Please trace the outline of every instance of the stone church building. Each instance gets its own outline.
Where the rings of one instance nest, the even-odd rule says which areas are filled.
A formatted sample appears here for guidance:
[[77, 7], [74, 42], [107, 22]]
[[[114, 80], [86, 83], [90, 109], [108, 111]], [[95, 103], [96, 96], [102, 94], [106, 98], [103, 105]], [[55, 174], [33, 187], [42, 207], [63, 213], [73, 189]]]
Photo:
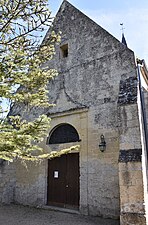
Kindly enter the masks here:
[[[53, 23], [53, 30], [62, 32], [60, 45], [56, 45], [56, 53], [52, 61], [48, 62], [49, 68], [56, 68], [60, 74], [48, 84], [50, 102], [55, 103], [55, 107], [49, 109], [46, 113], [52, 118], [50, 129], [42, 145], [46, 152], [55, 151], [75, 145], [80, 145], [79, 152], [75, 152], [50, 160], [46, 160], [40, 164], [28, 163], [28, 167], [26, 170], [19, 161], [8, 165], [5, 161], [0, 163], [0, 175], [1, 179], [0, 188], [0, 202], [7, 203], [11, 202], [26, 205], [44, 207], [44, 206], [69, 208], [74, 210], [78, 210], [81, 214], [120, 219], [120, 225], [146, 225], [147, 184], [147, 128], [146, 112], [148, 114], [148, 72], [143, 60], [136, 62], [134, 52], [127, 47], [126, 42], [120, 42], [114, 37], [72, 5], [67, 1], [63, 1]], [[35, 110], [25, 117], [29, 119], [38, 116], [41, 112]], [[141, 75], [145, 82], [147, 90], [142, 91], [141, 84], [138, 79]], [[22, 111], [16, 107], [12, 110], [12, 114]], [[45, 36], [45, 40], [51, 31], [49, 30]]]

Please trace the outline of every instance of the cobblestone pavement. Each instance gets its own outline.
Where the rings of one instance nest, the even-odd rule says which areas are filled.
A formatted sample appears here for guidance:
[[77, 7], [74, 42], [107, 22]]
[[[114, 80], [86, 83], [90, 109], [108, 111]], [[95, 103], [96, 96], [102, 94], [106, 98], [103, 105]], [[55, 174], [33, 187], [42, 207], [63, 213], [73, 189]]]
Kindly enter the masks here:
[[104, 219], [96, 217], [92, 217], [84, 216], [78, 214], [74, 214], [56, 211], [54, 211], [47, 209], [39, 209], [14, 205], [1, 205], [0, 208], [0, 225], [119, 225], [119, 221], [108, 219]]

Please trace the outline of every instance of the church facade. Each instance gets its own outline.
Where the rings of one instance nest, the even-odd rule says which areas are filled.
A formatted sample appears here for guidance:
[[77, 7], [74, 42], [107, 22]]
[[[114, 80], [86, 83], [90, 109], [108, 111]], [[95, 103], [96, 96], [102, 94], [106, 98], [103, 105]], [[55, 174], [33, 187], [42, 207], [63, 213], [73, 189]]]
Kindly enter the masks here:
[[[60, 207], [78, 210], [81, 214], [99, 216], [118, 219], [120, 218], [120, 225], [132, 224], [139, 225], [146, 225], [146, 205], [147, 192], [146, 181], [147, 183], [146, 166], [144, 175], [144, 166], [142, 162], [145, 160], [146, 156], [142, 159], [144, 145], [141, 137], [142, 129], [140, 125], [138, 101], [138, 87], [137, 68], [134, 53], [105, 30], [73, 6], [67, 1], [63, 1], [53, 23], [53, 30], [56, 32], [61, 31], [61, 44], [56, 46], [56, 53], [52, 61], [48, 61], [49, 68], [54, 68], [58, 70], [59, 75], [48, 84], [50, 102], [57, 104], [46, 112], [51, 118], [51, 126], [47, 135], [42, 144], [43, 147], [46, 152], [55, 151], [75, 145], [80, 145], [79, 152], [75, 152], [50, 160], [46, 160], [39, 164], [27, 163], [27, 169], [19, 162], [8, 165], [4, 162], [0, 163], [1, 178], [0, 201], [5, 203], [12, 202], [19, 204], [43, 207], [44, 206]], [[38, 116], [41, 112], [34, 110], [25, 117], [29, 119]], [[147, 74], [147, 69], [144, 70], [146, 84], [148, 79]], [[148, 102], [148, 95], [145, 91], [144, 99]], [[16, 107], [12, 112], [22, 111]], [[50, 29], [46, 34], [45, 41], [50, 33]]]

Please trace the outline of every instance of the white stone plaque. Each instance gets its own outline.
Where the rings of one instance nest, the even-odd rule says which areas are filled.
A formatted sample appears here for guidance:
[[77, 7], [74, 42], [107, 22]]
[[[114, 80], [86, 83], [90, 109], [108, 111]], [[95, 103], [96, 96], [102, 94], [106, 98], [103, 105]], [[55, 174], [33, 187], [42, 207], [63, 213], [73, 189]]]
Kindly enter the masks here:
[[54, 178], [58, 178], [59, 176], [59, 172], [58, 171], [54, 171]]

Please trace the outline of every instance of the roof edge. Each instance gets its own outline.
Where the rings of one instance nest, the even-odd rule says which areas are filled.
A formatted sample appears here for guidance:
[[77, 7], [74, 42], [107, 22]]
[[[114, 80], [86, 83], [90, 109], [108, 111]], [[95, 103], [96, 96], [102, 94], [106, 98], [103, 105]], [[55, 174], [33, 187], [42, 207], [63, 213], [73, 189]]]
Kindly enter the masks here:
[[[79, 11], [84, 16], [96, 25], [105, 32], [113, 38], [119, 43], [122, 45], [123, 45], [123, 43], [112, 34], [104, 28], [91, 18], [75, 6], [72, 4], [67, 0], [63, 0], [63, 1], [60, 6], [57, 12], [54, 17], [53, 23], [54, 25], [54, 20], [55, 22], [56, 17], [58, 14], [62, 9], [63, 8], [64, 10], [65, 4], [69, 4], [71, 7], [75, 8], [75, 10]], [[130, 51], [135, 52], [127, 46], [127, 44], [125, 45], [124, 43], [124, 46]]]

